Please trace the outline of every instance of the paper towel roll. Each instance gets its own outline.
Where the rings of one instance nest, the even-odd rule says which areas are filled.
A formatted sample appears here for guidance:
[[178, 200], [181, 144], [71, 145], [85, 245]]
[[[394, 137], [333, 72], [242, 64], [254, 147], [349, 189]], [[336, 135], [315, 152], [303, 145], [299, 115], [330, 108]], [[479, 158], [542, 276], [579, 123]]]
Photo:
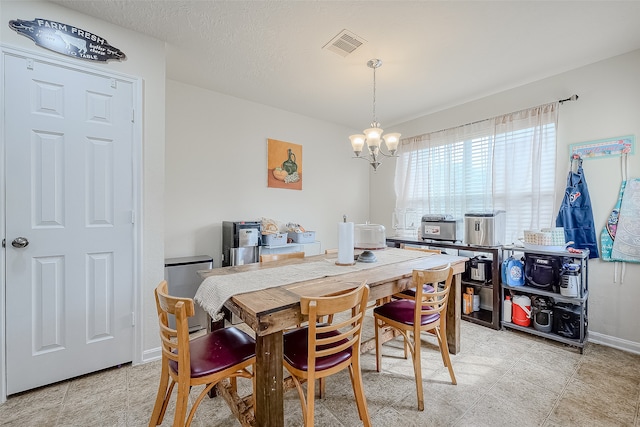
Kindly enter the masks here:
[[343, 264], [350, 265], [354, 263], [354, 222], [340, 222], [338, 225], [338, 257], [337, 264]]

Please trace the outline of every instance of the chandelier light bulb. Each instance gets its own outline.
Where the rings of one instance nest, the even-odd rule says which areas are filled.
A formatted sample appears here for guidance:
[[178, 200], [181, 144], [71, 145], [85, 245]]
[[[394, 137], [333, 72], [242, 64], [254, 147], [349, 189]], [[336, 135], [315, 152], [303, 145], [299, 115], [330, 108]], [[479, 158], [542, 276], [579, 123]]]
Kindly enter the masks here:
[[361, 152], [365, 142], [365, 135], [359, 134], [357, 134], [349, 136], [349, 138], [351, 142], [352, 148], [357, 157], [358, 156], [359, 156]]

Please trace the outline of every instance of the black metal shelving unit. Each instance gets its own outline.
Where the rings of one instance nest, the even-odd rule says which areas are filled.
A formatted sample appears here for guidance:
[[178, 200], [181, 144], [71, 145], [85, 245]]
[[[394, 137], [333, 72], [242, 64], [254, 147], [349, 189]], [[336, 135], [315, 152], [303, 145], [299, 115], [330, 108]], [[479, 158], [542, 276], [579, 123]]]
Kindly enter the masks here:
[[489, 283], [463, 279], [461, 292], [464, 292], [464, 287], [471, 286], [477, 289], [487, 288], [491, 290], [492, 310], [485, 309], [467, 314], [461, 314], [461, 318], [468, 321], [498, 330], [500, 327], [501, 297], [500, 290], [500, 268], [502, 252], [500, 246], [491, 247], [468, 245], [459, 243], [429, 240], [422, 240], [398, 237], [391, 237], [386, 239], [387, 246], [395, 247], [399, 247], [403, 244], [407, 245], [422, 246], [460, 251], [489, 254], [492, 260], [491, 282]]

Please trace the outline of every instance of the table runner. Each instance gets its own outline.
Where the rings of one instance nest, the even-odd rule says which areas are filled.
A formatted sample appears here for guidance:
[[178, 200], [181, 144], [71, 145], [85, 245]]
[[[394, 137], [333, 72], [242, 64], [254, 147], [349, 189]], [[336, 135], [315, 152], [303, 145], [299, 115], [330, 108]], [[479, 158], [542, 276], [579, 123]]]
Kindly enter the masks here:
[[200, 285], [194, 298], [213, 319], [217, 320], [222, 317], [221, 308], [228, 299], [235, 295], [268, 288], [286, 285], [293, 283], [339, 275], [390, 264], [429, 256], [434, 254], [418, 251], [390, 248], [379, 251], [373, 251], [378, 261], [373, 263], [358, 262], [351, 266], [339, 266], [335, 264], [336, 258], [324, 259], [317, 261], [242, 272], [231, 274], [207, 277]]

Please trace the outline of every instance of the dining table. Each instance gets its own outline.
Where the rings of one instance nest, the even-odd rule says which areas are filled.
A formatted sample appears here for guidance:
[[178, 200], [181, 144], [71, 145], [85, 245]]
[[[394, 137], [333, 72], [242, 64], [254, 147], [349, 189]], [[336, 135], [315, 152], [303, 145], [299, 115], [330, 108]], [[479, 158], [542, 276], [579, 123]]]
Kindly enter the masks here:
[[[283, 334], [285, 330], [299, 325], [305, 321], [300, 309], [300, 296], [325, 296], [353, 288], [365, 280], [370, 289], [369, 301], [373, 303], [383, 301], [395, 294], [412, 287], [412, 273], [414, 269], [429, 269], [452, 265], [454, 272], [454, 278], [449, 297], [446, 319], [446, 333], [450, 353], [457, 354], [460, 349], [461, 289], [461, 274], [465, 268], [466, 257], [393, 248], [386, 248], [373, 251], [375, 262], [355, 262], [349, 265], [337, 264], [337, 253], [274, 261], [267, 263], [255, 263], [198, 271], [203, 281], [197, 291], [195, 299], [213, 319], [219, 319], [222, 305], [255, 332], [256, 348], [255, 378], [252, 403], [235, 399], [235, 404], [242, 407], [232, 409], [243, 425], [253, 425], [261, 427], [277, 427], [284, 426]], [[368, 351], [374, 348], [371, 342], [362, 342], [361, 351]]]

